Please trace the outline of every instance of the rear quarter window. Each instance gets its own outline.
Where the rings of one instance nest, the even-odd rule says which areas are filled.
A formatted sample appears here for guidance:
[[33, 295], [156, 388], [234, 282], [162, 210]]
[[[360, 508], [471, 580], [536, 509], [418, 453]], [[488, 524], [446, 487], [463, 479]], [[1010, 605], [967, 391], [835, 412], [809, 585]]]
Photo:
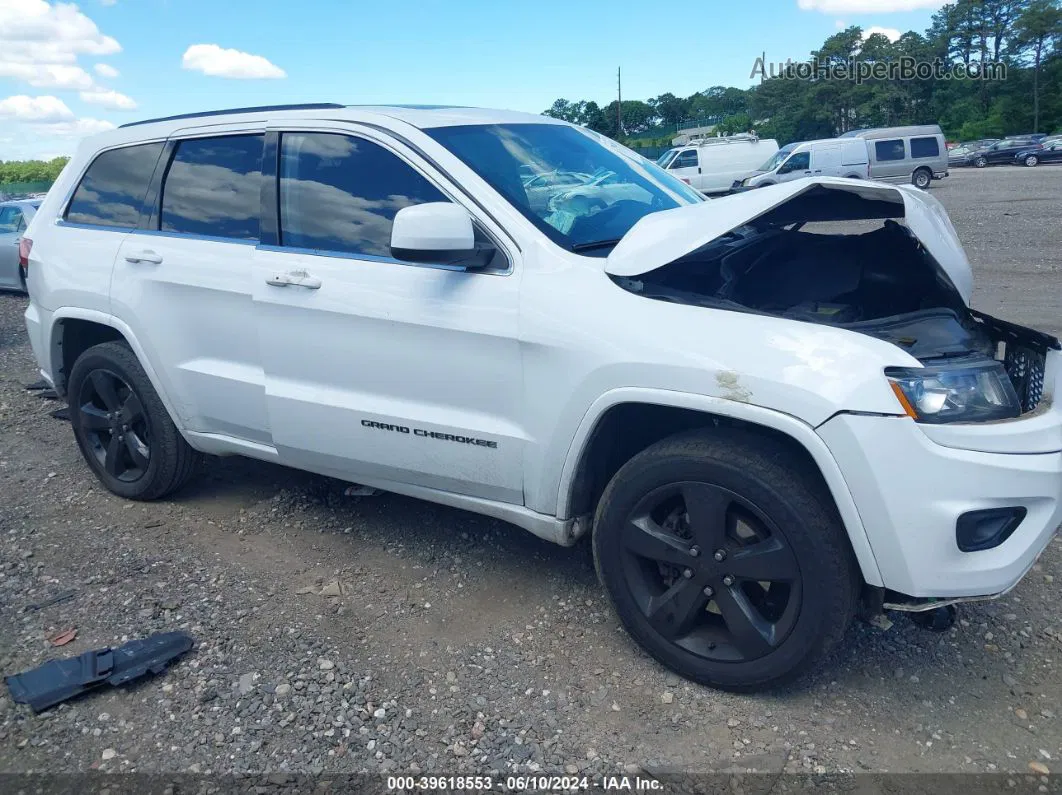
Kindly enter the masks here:
[[937, 157], [940, 153], [938, 141], [936, 137], [922, 137], [910, 139], [911, 155], [912, 158], [924, 158]]
[[163, 148], [162, 141], [113, 149], [99, 154], [89, 167], [74, 193], [64, 216], [67, 222], [131, 229], [137, 226], [143, 201], [151, 178]]

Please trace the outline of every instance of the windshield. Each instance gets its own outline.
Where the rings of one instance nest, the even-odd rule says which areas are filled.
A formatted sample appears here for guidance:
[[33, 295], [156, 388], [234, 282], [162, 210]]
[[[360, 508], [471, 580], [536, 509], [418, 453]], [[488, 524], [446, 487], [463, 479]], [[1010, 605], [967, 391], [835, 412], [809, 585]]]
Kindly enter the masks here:
[[661, 168], [666, 168], [676, 156], [680, 150], [676, 148], [667, 151], [658, 158], [657, 163]]
[[788, 145], [779, 149], [759, 170], [763, 172], [769, 172], [775, 170], [788, 156], [792, 151], [795, 145]]
[[[477, 173], [552, 240], [573, 251], [602, 256], [646, 214], [704, 200], [691, 189], [644, 158], [619, 154], [619, 145], [607, 146], [580, 130], [566, 125], [532, 123], [524, 124], [450, 126], [425, 131]], [[525, 176], [531, 171], [538, 175], [530, 179]]]

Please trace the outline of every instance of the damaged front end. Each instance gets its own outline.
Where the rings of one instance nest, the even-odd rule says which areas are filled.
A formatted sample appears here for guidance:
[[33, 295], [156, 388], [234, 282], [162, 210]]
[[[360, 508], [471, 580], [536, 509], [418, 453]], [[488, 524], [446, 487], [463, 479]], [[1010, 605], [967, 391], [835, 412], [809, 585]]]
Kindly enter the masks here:
[[988, 421], [1014, 418], [1037, 410], [1044, 398], [1048, 352], [1060, 348], [1058, 339], [969, 309], [972, 274], [958, 238], [940, 203], [925, 193], [904, 187], [829, 178], [814, 178], [647, 216], [617, 245], [606, 261], [606, 270], [621, 287], [647, 298], [834, 326], [890, 342], [924, 365], [885, 372], [906, 412], [923, 423]]

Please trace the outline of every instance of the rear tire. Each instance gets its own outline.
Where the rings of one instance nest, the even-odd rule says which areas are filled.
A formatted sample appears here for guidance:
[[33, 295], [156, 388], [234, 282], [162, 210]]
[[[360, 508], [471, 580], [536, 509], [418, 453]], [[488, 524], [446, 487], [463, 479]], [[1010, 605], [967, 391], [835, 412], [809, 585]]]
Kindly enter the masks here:
[[124, 342], [108, 342], [88, 348], [77, 360], [71, 370], [68, 386], [71, 422], [78, 445], [89, 466], [106, 488], [117, 495], [133, 500], [150, 500], [162, 497], [182, 487], [194, 474], [200, 457], [182, 437], [135, 355]]
[[718, 429], [680, 434], [657, 443], [629, 460], [612, 478], [598, 505], [592, 537], [597, 572], [623, 625], [651, 656], [673, 671], [693, 681], [723, 689], [741, 691], [763, 690], [793, 680], [815, 666], [838, 644], [854, 616], [861, 577], [845, 531], [821, 482], [807, 473], [808, 463], [779, 443], [748, 431]]
[[916, 187], [922, 190], [928, 189], [932, 181], [932, 172], [927, 169], [917, 169], [912, 176], [912, 184]]

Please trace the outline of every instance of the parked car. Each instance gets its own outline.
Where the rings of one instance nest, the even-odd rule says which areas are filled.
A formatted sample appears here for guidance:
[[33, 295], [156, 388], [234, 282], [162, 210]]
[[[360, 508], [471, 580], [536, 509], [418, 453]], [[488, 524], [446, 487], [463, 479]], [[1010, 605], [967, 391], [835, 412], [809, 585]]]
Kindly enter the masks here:
[[869, 163], [866, 144], [862, 140], [838, 138], [793, 143], [781, 148], [757, 170], [745, 178], [734, 183], [733, 188], [758, 188], [811, 176], [836, 176], [855, 179], [867, 179], [869, 175]]
[[778, 142], [773, 139], [760, 139], [753, 135], [744, 134], [724, 137], [710, 137], [695, 139], [686, 144], [667, 151], [658, 159], [658, 165], [668, 170], [675, 176], [705, 194], [723, 193], [729, 190], [733, 184], [751, 174], [778, 151]]
[[888, 182], [909, 182], [922, 189], [929, 188], [933, 179], [941, 179], [948, 175], [949, 158], [941, 128], [937, 125], [919, 125], [854, 131], [841, 136], [865, 139], [869, 157], [869, 170], [871, 179]]
[[1016, 154], [1023, 151], [1040, 149], [1041, 145], [1027, 138], [1009, 138], [966, 154], [966, 164], [981, 168], [995, 164], [1012, 164]]
[[[840, 642], [857, 609], [919, 611], [1006, 593], [1031, 569], [1062, 520], [1062, 345], [1057, 338], [971, 310], [972, 271], [942, 205], [922, 190], [873, 182], [814, 177], [708, 201], [677, 179], [576, 126], [540, 116], [465, 108], [353, 107], [322, 104], [212, 112], [136, 123], [84, 140], [22, 238], [30, 295], [26, 327], [43, 378], [71, 405], [71, 431], [92, 473], [114, 494], [137, 500], [161, 499], [189, 481], [201, 453], [243, 455], [490, 515], [567, 546], [590, 532], [598, 573], [624, 626], [659, 662], [694, 681], [737, 690], [769, 687], [813, 668]], [[530, 161], [554, 173], [605, 173], [641, 191], [641, 201], [618, 191], [598, 207], [537, 208], [520, 176]], [[868, 221], [824, 233], [803, 223]]]
[[21, 257], [20, 247], [23, 234], [41, 202], [38, 198], [0, 202], [0, 289], [25, 291], [25, 273]]
[[1036, 148], [1025, 149], [1015, 154], [1014, 159], [1016, 164], [1034, 167], [1041, 163], [1056, 162], [1062, 161], [1062, 138], [1043, 144]]

